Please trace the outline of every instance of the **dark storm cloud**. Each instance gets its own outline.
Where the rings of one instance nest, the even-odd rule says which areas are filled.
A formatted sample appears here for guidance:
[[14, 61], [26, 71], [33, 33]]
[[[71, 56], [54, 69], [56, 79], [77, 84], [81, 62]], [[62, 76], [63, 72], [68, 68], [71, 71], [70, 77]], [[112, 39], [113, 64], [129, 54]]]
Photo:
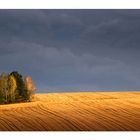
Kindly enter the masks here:
[[91, 91], [98, 90], [96, 91], [105, 90], [139, 90], [140, 80], [140, 68], [139, 59], [140, 47], [139, 49], [140, 41], [139, 37], [140, 35], [140, 10], [0, 10], [0, 61], [1, 67], [0, 72], [5, 71], [10, 72], [8, 71], [16, 70], [20, 71], [23, 75], [30, 74], [35, 82], [38, 86], [38, 91], [79, 91]]

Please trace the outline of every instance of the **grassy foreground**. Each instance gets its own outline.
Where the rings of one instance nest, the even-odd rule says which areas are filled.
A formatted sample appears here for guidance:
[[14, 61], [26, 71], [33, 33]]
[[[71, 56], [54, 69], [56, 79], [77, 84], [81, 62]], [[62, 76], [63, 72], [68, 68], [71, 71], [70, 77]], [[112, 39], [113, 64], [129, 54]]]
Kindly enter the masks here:
[[79, 92], [75, 93], [63, 93], [59, 94], [55, 93], [51, 94], [35, 94], [35, 102], [15, 104], [5, 105], [0, 105], [0, 130], [4, 130], [9, 131], [13, 130], [24, 131], [41, 131], [45, 130], [58, 131], [64, 130], [65, 131], [69, 130], [74, 131], [88, 131], [88, 130], [92, 131], [96, 131], [100, 130], [105, 131], [111, 130], [112, 131], [130, 130], [131, 131], [135, 130], [140, 131], [140, 92]]

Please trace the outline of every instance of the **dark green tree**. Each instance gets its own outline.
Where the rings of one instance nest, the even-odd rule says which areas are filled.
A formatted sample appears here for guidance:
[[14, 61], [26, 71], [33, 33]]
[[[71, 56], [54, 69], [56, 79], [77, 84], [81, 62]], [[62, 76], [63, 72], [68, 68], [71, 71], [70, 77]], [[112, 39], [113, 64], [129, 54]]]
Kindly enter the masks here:
[[21, 74], [20, 74], [16, 71], [14, 71], [9, 74], [13, 76], [14, 76], [15, 80], [16, 78], [17, 87], [16, 92], [17, 90], [17, 97], [15, 98], [23, 100], [28, 100], [27, 97], [28, 99], [26, 88], [25, 90], [25, 85]]

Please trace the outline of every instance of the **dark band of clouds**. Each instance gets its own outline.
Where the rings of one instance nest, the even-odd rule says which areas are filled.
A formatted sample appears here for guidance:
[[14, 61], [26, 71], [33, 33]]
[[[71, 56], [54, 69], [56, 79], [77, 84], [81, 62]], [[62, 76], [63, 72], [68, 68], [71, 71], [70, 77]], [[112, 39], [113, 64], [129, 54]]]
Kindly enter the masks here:
[[135, 90], [140, 90], [140, 47], [140, 10], [66, 10], [55, 10], [0, 10], [0, 72], [4, 71], [9, 72], [15, 70], [17, 70], [24, 75], [29, 74], [31, 75], [38, 88], [38, 92], [48, 92], [71, 91], [102, 91]]

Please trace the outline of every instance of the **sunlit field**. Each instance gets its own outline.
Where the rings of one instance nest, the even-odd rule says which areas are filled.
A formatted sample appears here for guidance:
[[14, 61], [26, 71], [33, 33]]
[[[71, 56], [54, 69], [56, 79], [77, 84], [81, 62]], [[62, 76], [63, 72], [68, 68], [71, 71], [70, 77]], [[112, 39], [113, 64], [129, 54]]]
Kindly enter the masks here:
[[0, 105], [0, 130], [13, 131], [17, 130], [22, 131], [20, 130], [29, 131], [50, 131], [48, 130], [55, 131], [100, 131], [98, 130], [105, 131], [114, 131], [129, 130], [131, 131], [136, 130], [140, 130], [140, 92], [82, 92], [78, 92], [76, 93], [62, 93], [36, 94], [33, 102], [27, 103], [21, 103], [5, 105]]

